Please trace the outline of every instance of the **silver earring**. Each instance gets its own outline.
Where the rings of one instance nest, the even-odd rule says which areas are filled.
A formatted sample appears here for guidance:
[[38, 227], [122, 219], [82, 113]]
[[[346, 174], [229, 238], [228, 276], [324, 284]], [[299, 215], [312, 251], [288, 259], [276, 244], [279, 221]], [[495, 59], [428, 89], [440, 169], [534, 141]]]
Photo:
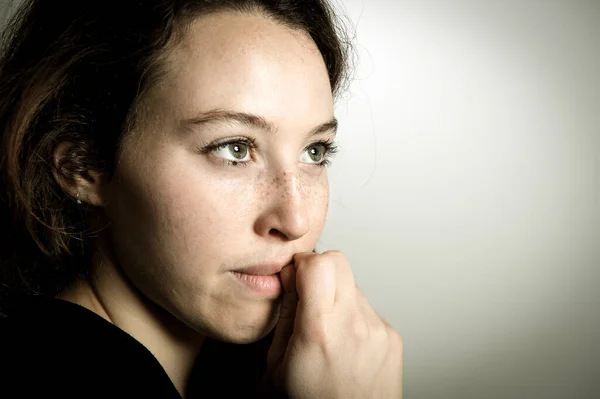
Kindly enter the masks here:
[[77, 204], [82, 204], [82, 202], [79, 198], [79, 191], [77, 194], [77, 201], [76, 199]]

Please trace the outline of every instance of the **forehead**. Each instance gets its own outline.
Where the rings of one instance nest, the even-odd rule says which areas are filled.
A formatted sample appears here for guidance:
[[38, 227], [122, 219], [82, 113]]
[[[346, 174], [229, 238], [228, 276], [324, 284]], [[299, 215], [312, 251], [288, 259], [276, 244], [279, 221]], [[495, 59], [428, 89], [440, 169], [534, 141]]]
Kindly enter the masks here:
[[284, 125], [293, 121], [313, 125], [330, 119], [333, 113], [333, 100], [327, 70], [321, 55], [311, 38], [303, 31], [291, 29], [269, 18], [256, 14], [248, 14], [233, 12], [212, 14], [196, 19], [186, 31], [183, 39], [168, 57], [167, 72], [160, 89], [164, 100], [169, 101], [175, 111], [185, 117], [210, 109], [228, 109], [260, 115], [278, 124]]

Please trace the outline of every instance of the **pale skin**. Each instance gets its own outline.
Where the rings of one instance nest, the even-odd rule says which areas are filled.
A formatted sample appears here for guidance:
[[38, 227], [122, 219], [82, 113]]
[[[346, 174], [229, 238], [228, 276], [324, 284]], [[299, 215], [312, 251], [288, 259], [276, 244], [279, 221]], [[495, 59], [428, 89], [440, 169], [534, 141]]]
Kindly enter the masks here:
[[[93, 277], [66, 290], [58, 296], [88, 308], [133, 336], [154, 354], [182, 396], [196, 355], [207, 336], [228, 342], [247, 343], [256, 342], [275, 327], [275, 338], [268, 357], [269, 369], [264, 380], [284, 388], [293, 398], [401, 398], [402, 342], [397, 332], [372, 309], [361, 290], [356, 286], [348, 261], [339, 251], [311, 254], [322, 232], [329, 204], [328, 170], [308, 155], [318, 141], [332, 142], [335, 136], [332, 95], [326, 67], [316, 45], [304, 32], [291, 29], [258, 14], [216, 13], [193, 21], [182, 42], [167, 56], [167, 72], [144, 102], [145, 110], [133, 136], [125, 144], [112, 179], [93, 172], [93, 182], [82, 178], [70, 180], [55, 176], [67, 194], [95, 206], [99, 216], [92, 218], [94, 228], [110, 223], [97, 237]], [[275, 300], [241, 288], [230, 270], [265, 262], [289, 264], [280, 275], [287, 292]], [[233, 144], [211, 151], [197, 151], [218, 141], [254, 137], [256, 147], [234, 156], [240, 147]], [[230, 119], [232, 113], [251, 114], [267, 122], [272, 130]], [[227, 164], [230, 160], [249, 161], [244, 167]], [[204, 124], [197, 121], [208, 115], [221, 115]], [[57, 147], [56, 160], [60, 159], [67, 144]]]

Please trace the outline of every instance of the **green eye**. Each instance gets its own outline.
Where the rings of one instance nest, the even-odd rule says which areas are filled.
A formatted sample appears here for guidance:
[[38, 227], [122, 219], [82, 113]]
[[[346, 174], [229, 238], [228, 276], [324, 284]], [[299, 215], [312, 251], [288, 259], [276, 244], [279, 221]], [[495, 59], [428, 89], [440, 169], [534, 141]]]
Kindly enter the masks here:
[[312, 164], [316, 166], [322, 167], [326, 167], [331, 164], [331, 160], [330, 160], [337, 151], [337, 146], [331, 142], [321, 141], [311, 145], [305, 149], [301, 158], [301, 162]]
[[209, 144], [204, 144], [195, 151], [201, 154], [207, 154], [212, 153], [216, 154], [219, 159], [228, 165], [235, 166], [247, 166], [251, 161], [250, 151], [256, 147], [254, 145], [255, 139], [251, 139], [242, 137], [231, 139], [225, 142]]
[[313, 163], [320, 163], [323, 159], [326, 153], [326, 149], [323, 145], [319, 144], [317, 145], [313, 145], [307, 148], [305, 153], [308, 154], [308, 159], [305, 157], [303, 157], [302, 162]]
[[[200, 154], [214, 153], [219, 158], [229, 165], [234, 166], [246, 166], [250, 164], [252, 160], [250, 154], [251, 150], [255, 149], [255, 139], [241, 138], [236, 138], [225, 142], [210, 144], [205, 144], [196, 150]], [[326, 167], [332, 164], [330, 160], [337, 151], [337, 146], [333, 142], [319, 141], [308, 146], [302, 153], [300, 161], [312, 165], [320, 167]]]
[[[233, 161], [239, 161], [243, 162], [247, 160], [243, 159], [248, 155], [248, 145], [241, 143], [226, 143], [228, 144], [223, 144], [215, 148], [214, 152], [226, 159]], [[228, 157], [231, 156], [232, 158]]]

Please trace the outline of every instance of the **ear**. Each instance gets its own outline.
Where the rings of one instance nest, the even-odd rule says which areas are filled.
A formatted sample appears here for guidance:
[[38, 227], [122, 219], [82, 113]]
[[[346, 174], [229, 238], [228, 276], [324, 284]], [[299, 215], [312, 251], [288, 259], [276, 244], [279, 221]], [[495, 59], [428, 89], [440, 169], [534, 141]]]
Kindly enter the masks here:
[[54, 163], [53, 174], [57, 182], [65, 193], [75, 200], [79, 199], [82, 203], [86, 203], [98, 207], [104, 207], [107, 202], [107, 195], [108, 182], [104, 175], [98, 172], [91, 170], [86, 170], [87, 174], [75, 173], [63, 165], [60, 169], [61, 161], [68, 165], [73, 163], [70, 159], [73, 155], [71, 149], [74, 144], [67, 142], [62, 142], [54, 149]]

